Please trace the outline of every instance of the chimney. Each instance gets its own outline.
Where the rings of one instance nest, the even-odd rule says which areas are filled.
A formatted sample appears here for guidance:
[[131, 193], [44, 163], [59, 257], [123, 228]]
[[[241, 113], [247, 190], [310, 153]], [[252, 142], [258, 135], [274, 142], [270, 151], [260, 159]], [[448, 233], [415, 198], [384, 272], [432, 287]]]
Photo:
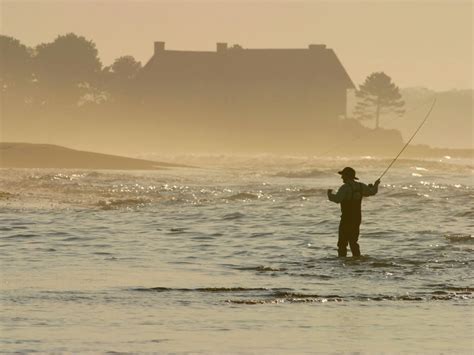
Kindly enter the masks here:
[[308, 49], [312, 51], [313, 50], [319, 50], [326, 49], [326, 45], [322, 44], [310, 44], [308, 47]]
[[218, 42], [216, 46], [217, 53], [223, 53], [227, 51], [227, 43], [222, 42]]
[[165, 42], [159, 41], [155, 41], [154, 44], [154, 54], [157, 55], [165, 51]]

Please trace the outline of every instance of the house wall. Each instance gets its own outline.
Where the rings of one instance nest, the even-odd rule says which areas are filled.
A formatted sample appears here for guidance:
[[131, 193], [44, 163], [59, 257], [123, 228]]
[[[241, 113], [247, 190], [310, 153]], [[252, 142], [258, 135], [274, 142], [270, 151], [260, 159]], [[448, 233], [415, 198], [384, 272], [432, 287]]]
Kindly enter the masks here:
[[217, 132], [257, 132], [284, 136], [291, 135], [297, 138], [318, 130], [323, 130], [338, 118], [344, 115], [346, 110], [346, 90], [352, 83], [332, 51], [328, 50], [323, 46], [314, 46], [309, 49], [285, 50], [246, 50], [239, 48], [229, 47], [224, 43], [218, 44], [217, 52], [185, 52], [164, 50], [164, 45], [160, 41], [155, 47], [156, 54], [145, 67], [139, 78], [138, 85], [142, 99], [154, 120], [174, 124], [177, 130], [181, 127], [196, 127]]

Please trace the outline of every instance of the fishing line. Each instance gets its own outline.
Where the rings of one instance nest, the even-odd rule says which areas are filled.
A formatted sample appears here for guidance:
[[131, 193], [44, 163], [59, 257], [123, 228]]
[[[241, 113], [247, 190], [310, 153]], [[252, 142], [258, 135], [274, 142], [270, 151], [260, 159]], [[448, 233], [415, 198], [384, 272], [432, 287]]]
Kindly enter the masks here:
[[429, 111], [428, 112], [425, 117], [421, 124], [418, 127], [414, 133], [398, 154], [392, 161], [382, 174], [378, 179], [379, 181], [383, 177], [395, 162], [402, 153], [408, 146], [410, 143], [427, 120], [434, 107], [436, 102], [436, 97], [435, 97]]
[[[353, 136], [348, 142], [341, 143], [337, 143], [327, 150], [323, 152], [320, 156], [323, 157], [334, 150], [344, 145], [347, 145], [347, 143], [351, 143], [356, 141], [361, 138], [362, 138], [372, 132], [370, 131], [366, 131], [361, 134]], [[405, 110], [404, 116], [409, 113], [417, 111], [422, 108], [432, 100], [428, 100], [413, 109], [406, 111]], [[391, 118], [390, 118], [385, 122], [390, 122], [395, 120], [396, 119], [400, 119], [400, 117], [396, 116]]]

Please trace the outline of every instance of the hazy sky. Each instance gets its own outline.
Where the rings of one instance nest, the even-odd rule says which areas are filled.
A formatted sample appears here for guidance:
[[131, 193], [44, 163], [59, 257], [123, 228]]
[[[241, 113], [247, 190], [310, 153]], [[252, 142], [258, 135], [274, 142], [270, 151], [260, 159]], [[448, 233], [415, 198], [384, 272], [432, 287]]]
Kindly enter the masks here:
[[151, 57], [155, 40], [165, 41], [168, 49], [214, 50], [216, 42], [238, 43], [247, 48], [304, 48], [311, 43], [320, 43], [334, 49], [354, 82], [359, 85], [369, 73], [376, 71], [385, 71], [400, 87], [423, 86], [438, 90], [473, 87], [473, 2], [449, 0], [441, 1], [337, 1], [224, 1], [212, 2], [199, 0], [189, 1], [165, 1], [69, 0], [55, 1], [45, 0], [29, 1], [17, 0], [11, 1], [1, 0], [1, 33], [15, 37], [29, 46], [51, 41], [59, 34], [74, 32], [94, 41], [104, 64], [109, 65], [116, 58], [123, 55], [132, 55], [144, 63]]

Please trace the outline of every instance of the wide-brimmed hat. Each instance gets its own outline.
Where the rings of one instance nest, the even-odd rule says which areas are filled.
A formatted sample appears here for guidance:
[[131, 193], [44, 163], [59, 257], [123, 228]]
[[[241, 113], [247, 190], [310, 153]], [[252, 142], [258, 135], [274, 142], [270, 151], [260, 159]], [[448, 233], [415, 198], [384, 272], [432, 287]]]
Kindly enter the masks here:
[[351, 179], [358, 180], [357, 176], [356, 178], [356, 173], [354, 169], [350, 167], [345, 167], [343, 170], [338, 172], [339, 174], [347, 177]]

